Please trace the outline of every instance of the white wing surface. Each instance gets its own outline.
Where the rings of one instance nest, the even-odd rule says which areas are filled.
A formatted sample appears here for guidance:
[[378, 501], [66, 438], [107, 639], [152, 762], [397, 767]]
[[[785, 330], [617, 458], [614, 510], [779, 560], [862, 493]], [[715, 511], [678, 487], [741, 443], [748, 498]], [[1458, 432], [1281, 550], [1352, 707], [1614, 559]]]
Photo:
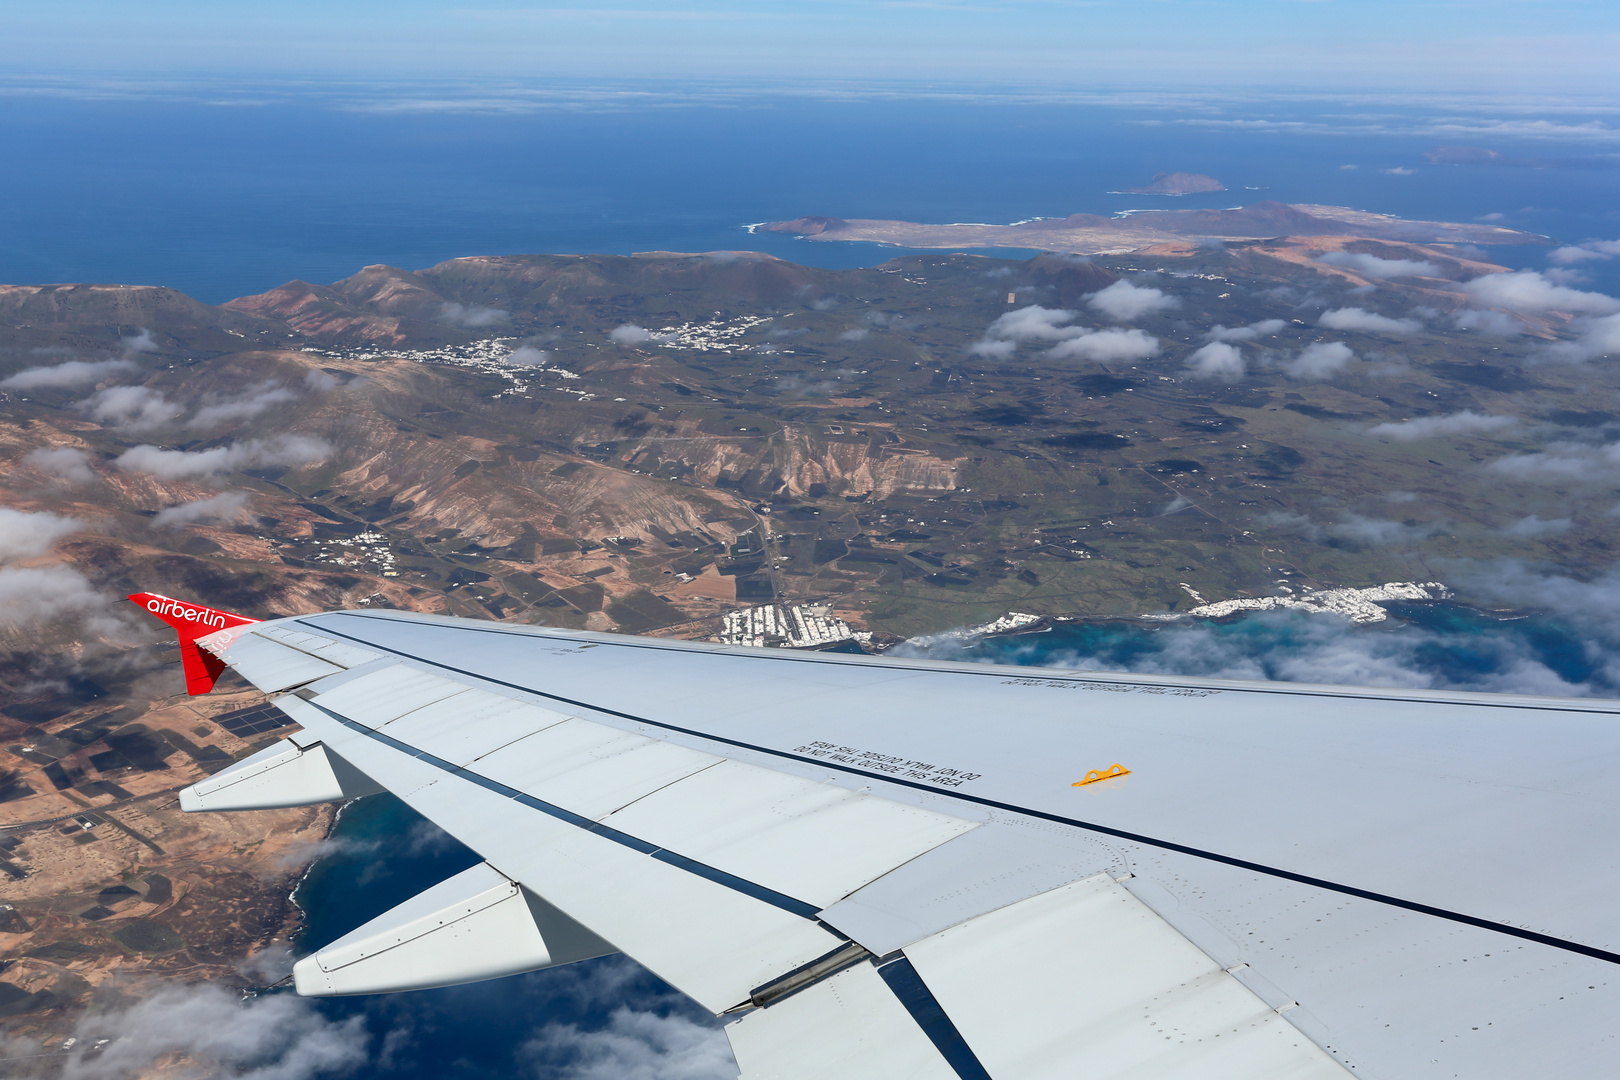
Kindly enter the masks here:
[[[1094, 674], [727, 647], [366, 610], [238, 626], [201, 639], [302, 725], [302, 733], [187, 790], [187, 809], [242, 808], [390, 790], [487, 860], [300, 963], [299, 990], [333, 994], [445, 984], [622, 950], [728, 1022], [734, 1053], [748, 1080], [847, 1078], [942, 1080], [1499, 1077], [1609, 1075], [1620, 1065], [1620, 829], [1620, 711], [1610, 703]], [[1075, 786], [1119, 762], [1129, 773]]]

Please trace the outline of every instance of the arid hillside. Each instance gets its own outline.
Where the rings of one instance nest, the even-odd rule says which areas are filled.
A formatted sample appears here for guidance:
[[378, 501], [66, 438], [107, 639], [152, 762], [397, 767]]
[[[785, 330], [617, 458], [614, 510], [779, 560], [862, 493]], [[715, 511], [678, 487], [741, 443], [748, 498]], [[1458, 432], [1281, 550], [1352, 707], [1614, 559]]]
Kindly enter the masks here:
[[[172, 790], [279, 736], [248, 718], [252, 694], [183, 702], [174, 651], [159, 628], [119, 597], [149, 589], [259, 616], [377, 605], [629, 633], [714, 636], [725, 613], [775, 601], [809, 605], [872, 635], [866, 647], [1022, 612], [1045, 616], [1164, 615], [1207, 603], [1402, 580], [1443, 581], [1456, 560], [1537, 559], [1580, 571], [1615, 557], [1605, 449], [1620, 431], [1620, 377], [1601, 361], [1612, 300], [1491, 264], [1477, 249], [1330, 233], [1211, 246], [1175, 241], [1114, 258], [910, 256], [867, 270], [817, 270], [750, 253], [467, 257], [415, 272], [375, 265], [330, 286], [299, 282], [213, 308], [169, 289], [90, 285], [0, 287], [0, 822], [6, 902], [28, 930], [0, 930], [1, 1009], [47, 1027], [125, 961], [179, 974], [275, 936], [289, 912], [265, 898], [210, 929], [181, 918], [199, 866], [228, 866], [248, 896], [277, 896], [290, 864], [255, 854], [249, 835], [196, 833], [172, 811]], [[293, 817], [272, 826], [319, 833], [320, 820]]]

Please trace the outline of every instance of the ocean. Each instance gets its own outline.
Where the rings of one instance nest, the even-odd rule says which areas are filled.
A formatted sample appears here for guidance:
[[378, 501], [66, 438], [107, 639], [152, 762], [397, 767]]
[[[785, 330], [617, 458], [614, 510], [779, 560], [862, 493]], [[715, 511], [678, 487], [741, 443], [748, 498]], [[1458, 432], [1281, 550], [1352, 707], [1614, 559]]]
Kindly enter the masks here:
[[[1, 84], [0, 283], [87, 281], [168, 285], [213, 303], [297, 279], [329, 283], [374, 262], [418, 269], [458, 255], [752, 248], [815, 266], [873, 266], [897, 253], [874, 245], [816, 243], [746, 230], [749, 223], [808, 215], [988, 222], [1144, 208], [1233, 206], [1262, 199], [1342, 205], [1414, 218], [1488, 220], [1569, 242], [1620, 237], [1620, 132], [1609, 114], [1551, 105], [1534, 112], [1484, 101], [1197, 99], [1178, 96], [964, 92], [950, 87], [770, 90], [689, 86], [442, 88], [267, 87], [254, 92], [194, 86], [70, 88]], [[1620, 695], [1620, 635], [1610, 623], [1620, 588], [1568, 583], [1527, 594], [1580, 599], [1528, 615], [1440, 604], [1398, 606], [1391, 622], [1357, 628], [1327, 616], [1269, 612], [1223, 623], [1108, 621], [1060, 624], [1040, 634], [938, 643], [921, 654], [1018, 664], [1537, 693]], [[304, 1031], [363, 1050], [358, 1077], [719, 1080], [735, 1074], [715, 1023], [632, 962], [607, 957], [562, 969], [447, 990], [297, 1003]], [[478, 859], [389, 795], [350, 803], [295, 895], [308, 917], [296, 947], [307, 952]], [[1164, 171], [1204, 172], [1225, 182], [1228, 192], [1178, 198], [1109, 194]], [[1487, 147], [1514, 163], [1477, 168], [1425, 164], [1425, 151], [1456, 145]], [[1620, 260], [1589, 261], [1586, 287], [1620, 290]], [[1512, 267], [1545, 267], [1546, 248], [1520, 246], [1490, 253]], [[329, 1070], [317, 1063], [275, 1076], [343, 1073], [341, 1054]]]
[[[1427, 107], [1384, 101], [1192, 100], [1180, 97], [966, 93], [947, 88], [748, 92], [724, 87], [635, 86], [594, 93], [529, 87], [487, 93], [431, 87], [370, 96], [354, 88], [282, 87], [256, 94], [202, 86], [45, 93], [41, 87], [1, 83], [0, 283], [86, 281], [169, 285], [213, 304], [298, 279], [327, 284], [377, 262], [416, 270], [449, 258], [477, 254], [753, 249], [820, 266], [873, 265], [897, 253], [877, 245], [814, 243], [779, 234], [749, 234], [747, 224], [810, 215], [1004, 223], [1035, 217], [1152, 207], [1232, 206], [1263, 199], [1344, 205], [1407, 217], [1492, 221], [1569, 242], [1620, 236], [1620, 207], [1615, 200], [1620, 128], [1583, 110], [1496, 108], [1488, 101], [1446, 102]], [[1225, 182], [1226, 193], [1175, 197], [1108, 194], [1145, 183], [1158, 171], [1201, 171]], [[1423, 153], [1443, 145], [1478, 145], [1521, 163], [1484, 167], [1428, 165]], [[1512, 265], [1542, 265], [1543, 248], [1505, 248], [1495, 254]], [[1620, 264], [1583, 266], [1601, 288]]]

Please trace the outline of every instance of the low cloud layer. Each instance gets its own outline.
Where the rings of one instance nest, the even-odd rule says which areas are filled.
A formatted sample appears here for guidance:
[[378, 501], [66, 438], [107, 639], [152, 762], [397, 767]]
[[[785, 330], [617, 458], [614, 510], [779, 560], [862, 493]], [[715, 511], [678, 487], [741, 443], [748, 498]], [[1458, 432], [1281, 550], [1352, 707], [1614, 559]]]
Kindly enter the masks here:
[[86, 524], [81, 520], [48, 512], [26, 512], [0, 506], [0, 562], [37, 557], [45, 555], [59, 539], [83, 529]]
[[1272, 336], [1287, 328], [1288, 324], [1284, 319], [1268, 319], [1242, 326], [1233, 328], [1217, 325], [1205, 334], [1206, 339], [1212, 342], [1232, 342], [1251, 341], [1263, 336]]
[[1512, 454], [1489, 463], [1485, 468], [1496, 474], [1520, 481], [1570, 482], [1601, 484], [1612, 484], [1620, 473], [1620, 443], [1597, 446], [1573, 443], [1556, 443], [1539, 453]]
[[1517, 520], [1501, 530], [1504, 535], [1517, 538], [1534, 539], [1565, 533], [1574, 526], [1570, 518], [1543, 519], [1533, 514]]
[[14, 561], [35, 559], [47, 555], [58, 541], [85, 528], [84, 521], [48, 512], [31, 513], [0, 506], [0, 629], [15, 630], [66, 619], [83, 619], [86, 633], [98, 637], [119, 637], [127, 628], [112, 611], [110, 599], [100, 593], [85, 575], [69, 565], [23, 566], [5, 565]]
[[1081, 359], [1105, 363], [1144, 359], [1155, 355], [1161, 350], [1158, 341], [1141, 330], [1132, 328], [1091, 331], [1066, 339], [1047, 351], [1046, 355], [1053, 359]]
[[1576, 289], [1554, 283], [1539, 272], [1526, 270], [1515, 272], [1485, 275], [1465, 283], [1461, 288], [1478, 305], [1532, 313], [1559, 312], [1575, 314], [1602, 315], [1620, 313], [1620, 300], [1600, 293]]
[[0, 381], [0, 389], [25, 390], [48, 389], [75, 389], [91, 385], [113, 374], [137, 369], [138, 365], [129, 360], [116, 359], [101, 361], [70, 361], [55, 365], [28, 368]]
[[[65, 1080], [128, 1080], [157, 1074], [218, 1077], [233, 1080], [310, 1080], [344, 1075], [366, 1063], [371, 1041], [362, 1014], [339, 1020], [327, 1019], [311, 1001], [286, 993], [265, 994], [242, 1002], [237, 993], [215, 984], [159, 985], [130, 1007], [97, 1009], [84, 1015], [74, 1031], [78, 1045], [67, 1056], [62, 1074]], [[168, 1067], [177, 1057], [195, 1063], [195, 1071], [172, 1073]]]
[[300, 466], [323, 460], [331, 451], [331, 446], [323, 440], [306, 435], [290, 435], [266, 440], [246, 440], [200, 451], [170, 450], [147, 444], [134, 447], [115, 459], [114, 464], [122, 470], [143, 472], [165, 480], [195, 479], [256, 467], [281, 465]]
[[1330, 378], [1343, 370], [1355, 357], [1355, 353], [1346, 345], [1341, 342], [1320, 342], [1309, 345], [1293, 358], [1279, 364], [1279, 370], [1289, 378], [1300, 381], [1316, 381]]
[[188, 422], [189, 425], [204, 428], [251, 419], [276, 406], [297, 400], [299, 394], [272, 381], [266, 381], [248, 387], [235, 395], [208, 397]]
[[1333, 330], [1405, 335], [1415, 333], [1423, 327], [1419, 320], [1408, 318], [1392, 318], [1357, 307], [1329, 310], [1318, 319], [1318, 325]]
[[510, 323], [510, 312], [492, 307], [462, 305], [454, 302], [445, 305], [440, 314], [440, 321], [466, 329], [481, 329]]
[[529, 345], [524, 345], [516, 348], [501, 362], [509, 366], [522, 368], [544, 366], [550, 359], [550, 353], [546, 350]]
[[610, 332], [609, 337], [613, 343], [625, 346], [635, 346], [650, 343], [662, 343], [670, 340], [670, 335], [655, 333], [635, 324], [623, 324]]
[[1211, 342], [1192, 353], [1187, 359], [1187, 377], [1197, 380], [1231, 383], [1241, 381], [1245, 375], [1246, 367], [1243, 355], [1236, 346], [1223, 342]]
[[1620, 256], [1620, 239], [1611, 241], [1591, 241], [1578, 245], [1561, 246], [1548, 254], [1547, 261], [1560, 266], [1568, 266], [1592, 260], [1606, 260]]
[[984, 337], [969, 350], [974, 355], [995, 359], [1004, 359], [1012, 356], [1019, 342], [1054, 342], [1046, 354], [1049, 358], [1063, 360], [1081, 359], [1102, 362], [1118, 362], [1152, 357], [1160, 351], [1159, 340], [1138, 329], [1102, 329], [1069, 325], [1077, 313], [1066, 309], [1052, 309], [1032, 305], [1002, 315], [991, 324]]
[[184, 407], [167, 399], [161, 392], [142, 386], [117, 386], [102, 389], [75, 405], [96, 422], [128, 430], [146, 430], [172, 421], [184, 411]]
[[130, 352], [139, 353], [154, 352], [159, 349], [150, 330], [146, 328], [141, 328], [134, 334], [120, 337], [120, 342], [124, 349]]
[[1333, 540], [1359, 547], [1406, 547], [1444, 531], [1446, 526], [1433, 522], [1408, 522], [1371, 518], [1352, 512], [1343, 512], [1333, 521], [1321, 523], [1295, 511], [1280, 511], [1260, 516], [1260, 521], [1273, 528], [1296, 534], [1315, 541]]
[[1370, 436], [1404, 442], [1458, 435], [1481, 435], [1499, 433], [1516, 426], [1518, 422], [1515, 417], [1480, 414], [1467, 409], [1456, 413], [1421, 417], [1404, 421], [1382, 423], [1369, 428], [1366, 433]]
[[25, 465], [73, 483], [87, 483], [95, 479], [95, 474], [90, 465], [90, 456], [83, 450], [72, 447], [37, 448], [24, 455], [23, 461]]
[[1574, 340], [1556, 343], [1545, 350], [1546, 355], [1559, 360], [1579, 362], [1608, 357], [1620, 357], [1620, 313], [1596, 318], [1585, 318], [1576, 320], [1573, 325], [1577, 335]]
[[1402, 277], [1442, 277], [1441, 269], [1437, 264], [1427, 261], [1382, 258], [1371, 254], [1334, 251], [1318, 256], [1316, 261], [1351, 271], [1367, 279], [1380, 280]]
[[164, 508], [157, 513], [152, 520], [153, 525], [161, 527], [190, 524], [206, 521], [233, 521], [243, 519], [250, 496], [247, 492], [229, 491], [205, 498]]
[[0, 566], [0, 628], [17, 629], [65, 618], [87, 617], [95, 634], [114, 634], [124, 629], [108, 611], [109, 599], [100, 594], [84, 575], [66, 564], [40, 567]]
[[1149, 314], [1170, 310], [1180, 306], [1180, 301], [1156, 288], [1139, 286], [1125, 280], [1120, 280], [1087, 297], [1087, 305], [1116, 321], [1128, 322]]
[[606, 1027], [594, 1031], [568, 1024], [549, 1024], [520, 1050], [520, 1057], [540, 1066], [544, 1075], [561, 1080], [735, 1080], [738, 1071], [723, 1031], [682, 1016], [620, 1008], [614, 1010]]

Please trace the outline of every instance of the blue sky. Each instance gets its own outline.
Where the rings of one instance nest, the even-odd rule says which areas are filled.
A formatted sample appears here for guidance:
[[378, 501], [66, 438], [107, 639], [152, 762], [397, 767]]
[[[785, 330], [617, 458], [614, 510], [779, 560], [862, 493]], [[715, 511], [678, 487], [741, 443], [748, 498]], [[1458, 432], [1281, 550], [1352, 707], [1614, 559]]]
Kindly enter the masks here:
[[572, 0], [546, 5], [497, 0], [288, 0], [250, 5], [200, 0], [54, 0], [49, 4], [9, 4], [0, 59], [13, 74], [277, 75], [298, 78], [617, 78], [670, 76], [759, 79], [890, 79], [1063, 87], [1092, 86], [1276, 87], [1371, 90], [1425, 89], [1583, 95], [1620, 90], [1620, 5], [1610, 0], [1133, 0], [879, 0], [626, 0], [619, 4]]

